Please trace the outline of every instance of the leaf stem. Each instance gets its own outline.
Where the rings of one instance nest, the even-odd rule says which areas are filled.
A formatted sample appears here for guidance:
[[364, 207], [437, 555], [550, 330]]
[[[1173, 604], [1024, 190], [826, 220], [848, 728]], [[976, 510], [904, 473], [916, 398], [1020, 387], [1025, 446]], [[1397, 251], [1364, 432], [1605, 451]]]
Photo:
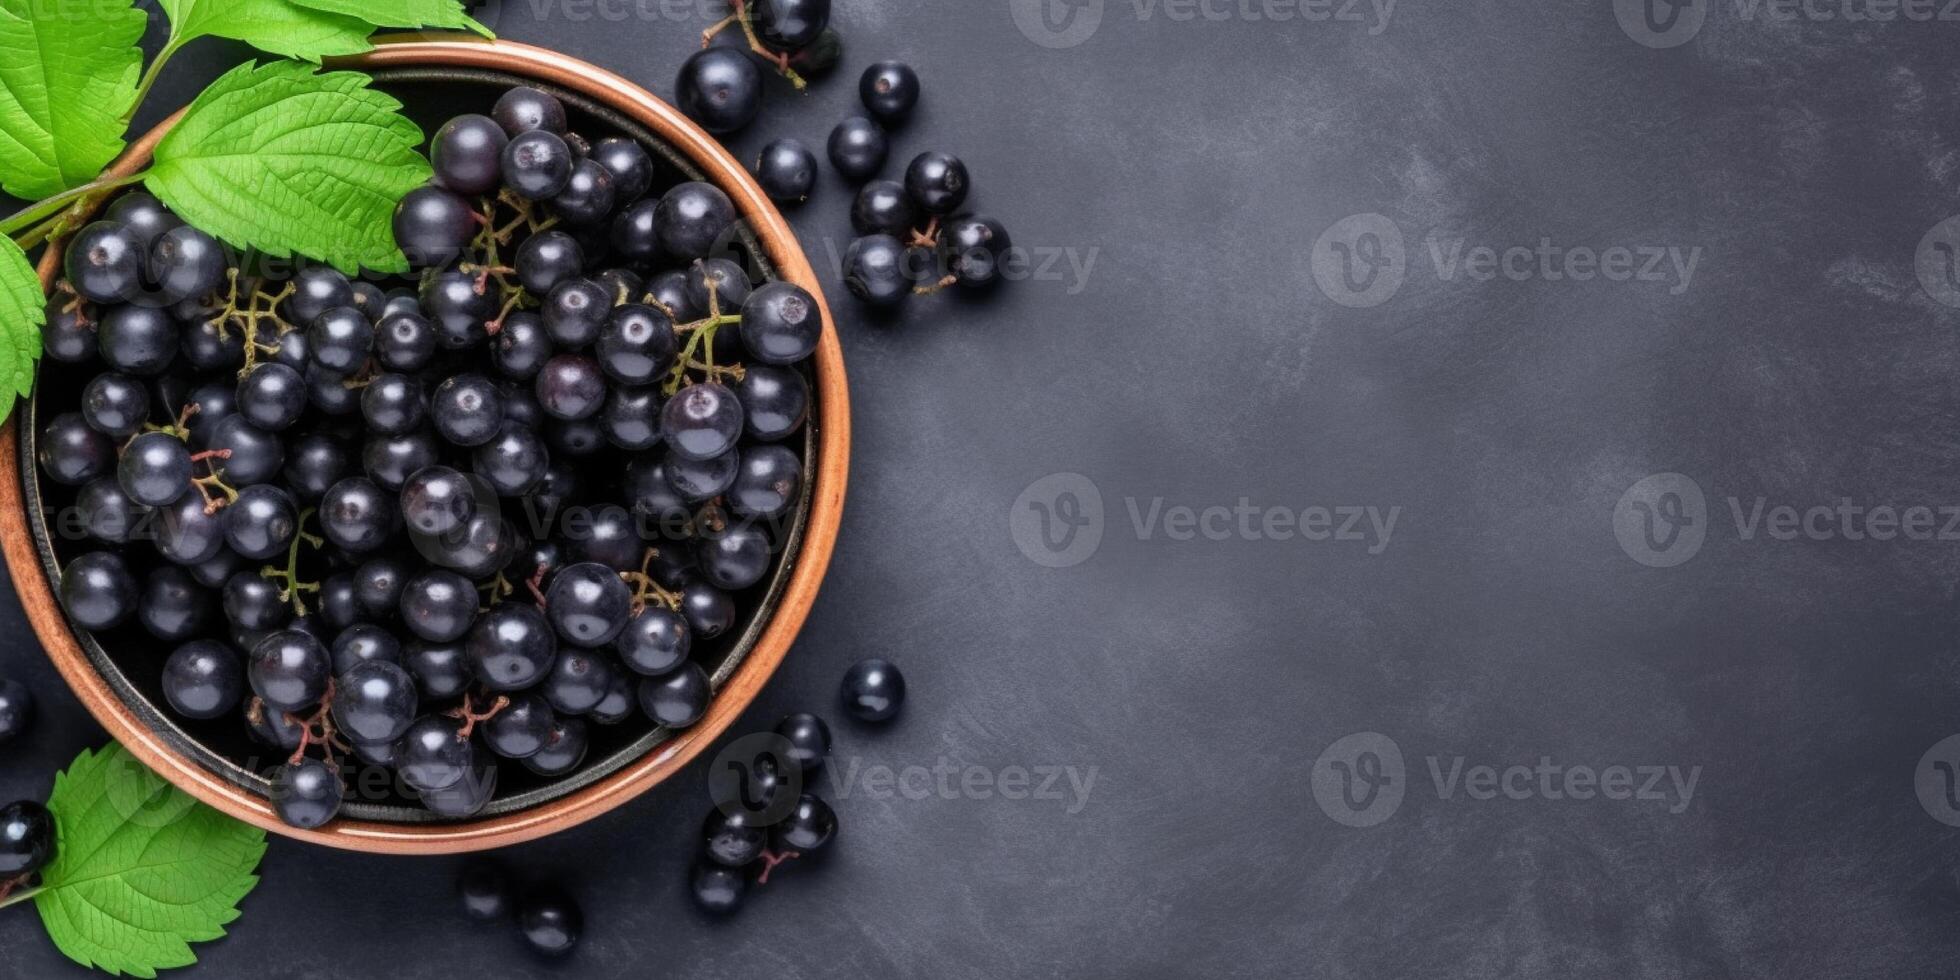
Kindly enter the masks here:
[[45, 888], [38, 887], [17, 891], [0, 902], [0, 909], [25, 902], [31, 899]]
[[171, 36], [145, 71], [139, 83], [131, 104], [123, 117], [123, 123], [127, 126], [133, 118], [158, 78], [164, 65], [172, 58], [184, 42], [178, 37], [174, 26]]
[[94, 194], [108, 191], [140, 181], [146, 177], [145, 172], [124, 177], [116, 178], [102, 178], [52, 196], [0, 220], [0, 233], [11, 236], [45, 221], [50, 216], [56, 214], [69, 204]]

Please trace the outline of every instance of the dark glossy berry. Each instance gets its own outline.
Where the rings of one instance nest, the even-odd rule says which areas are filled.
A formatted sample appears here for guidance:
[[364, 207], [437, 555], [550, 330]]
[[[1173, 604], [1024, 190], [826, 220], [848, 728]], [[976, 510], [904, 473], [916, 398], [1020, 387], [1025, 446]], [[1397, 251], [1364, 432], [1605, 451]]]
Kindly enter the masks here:
[[657, 224], [659, 203], [656, 199], [643, 199], [628, 206], [613, 218], [609, 235], [609, 242], [613, 253], [617, 258], [638, 263], [652, 263], [660, 255], [660, 243]]
[[685, 619], [678, 613], [661, 606], [651, 604], [630, 619], [614, 642], [615, 649], [626, 666], [636, 673], [651, 677], [662, 676], [675, 670], [688, 661], [691, 645], [692, 632]]
[[406, 627], [419, 638], [438, 643], [458, 640], [468, 632], [477, 615], [478, 595], [469, 580], [456, 572], [445, 569], [431, 569], [413, 576], [405, 585], [400, 606], [402, 619]]
[[[364, 612], [361, 608], [353, 573], [340, 573], [328, 577], [323, 583], [317, 598], [322, 621], [331, 629], [346, 630], [357, 624]], [[335, 657], [335, 668], [337, 673], [343, 665], [340, 659], [336, 640]]]
[[447, 350], [464, 350], [480, 345], [489, 335], [486, 322], [497, 312], [494, 297], [488, 289], [478, 292], [476, 276], [458, 271], [448, 271], [425, 277], [419, 293], [424, 312], [429, 316], [435, 327], [440, 346]]
[[365, 617], [373, 619], [391, 619], [398, 613], [402, 593], [409, 577], [416, 571], [403, 558], [396, 556], [381, 556], [364, 561], [353, 573], [358, 602]]
[[575, 158], [560, 135], [536, 129], [511, 139], [502, 151], [501, 166], [505, 186], [521, 197], [533, 201], [549, 200], [564, 191], [571, 179]]
[[28, 688], [16, 681], [9, 679], [0, 679], [0, 745], [18, 738], [31, 728], [35, 713], [34, 700]]
[[337, 770], [322, 760], [309, 758], [280, 767], [272, 778], [269, 795], [276, 813], [285, 824], [301, 829], [316, 829], [331, 821], [338, 813], [345, 788]]
[[770, 142], [760, 152], [753, 169], [757, 182], [771, 199], [781, 205], [806, 202], [814, 190], [818, 174], [818, 161], [813, 151], [802, 141], [791, 138], [783, 138]]
[[725, 813], [717, 807], [709, 812], [703, 826], [703, 854], [709, 859], [725, 867], [741, 868], [757, 860], [768, 845], [768, 831], [754, 823], [754, 817], [745, 811]]
[[456, 470], [443, 466], [432, 466], [416, 472], [404, 483], [400, 497], [400, 510], [405, 523], [413, 533], [435, 536], [447, 535], [459, 529], [476, 513], [477, 503], [473, 489], [465, 476]]
[[697, 559], [704, 576], [714, 585], [727, 591], [739, 591], [755, 585], [766, 576], [774, 557], [767, 532], [754, 523], [737, 523], [707, 532], [697, 547]]
[[238, 383], [235, 402], [238, 413], [253, 425], [268, 432], [283, 431], [295, 423], [307, 408], [309, 396], [302, 374], [290, 366], [274, 362], [257, 363]]
[[121, 223], [105, 219], [84, 227], [70, 239], [64, 255], [64, 275], [69, 283], [82, 298], [99, 303], [119, 303], [134, 297], [140, 290], [148, 246]]
[[157, 511], [155, 544], [159, 553], [168, 560], [181, 565], [199, 566], [216, 558], [225, 550], [221, 520], [217, 515], [207, 512], [206, 503], [200, 495], [193, 493], [180, 498], [176, 503]]
[[729, 47], [710, 47], [696, 52], [682, 65], [675, 84], [676, 104], [682, 111], [708, 131], [719, 135], [737, 132], [752, 123], [761, 110], [763, 95], [761, 71], [746, 53]]
[[445, 716], [429, 715], [415, 720], [402, 738], [398, 772], [410, 787], [423, 792], [435, 792], [454, 786], [468, 775], [475, 765], [474, 745], [462, 732], [462, 721]]
[[138, 604], [137, 619], [151, 635], [167, 642], [181, 642], [201, 632], [209, 620], [213, 604], [211, 593], [203, 587], [186, 571], [174, 566], [162, 566], [151, 571], [144, 581]]
[[561, 135], [567, 130], [567, 118], [565, 108], [557, 97], [532, 87], [520, 86], [507, 90], [495, 103], [491, 115], [511, 138], [528, 132], [540, 130]]
[[325, 415], [332, 417], [343, 417], [357, 414], [360, 406], [360, 391], [358, 387], [349, 387], [350, 377], [315, 364], [309, 364], [304, 368], [303, 374], [307, 387], [310, 406]]
[[799, 454], [781, 445], [750, 446], [742, 452], [738, 472], [726, 495], [729, 508], [738, 517], [763, 521], [774, 520], [789, 512], [799, 499], [803, 466]]
[[637, 679], [625, 670], [613, 670], [611, 676], [610, 683], [602, 699], [586, 714], [586, 718], [596, 724], [609, 726], [621, 724], [632, 720], [636, 713], [637, 705], [636, 687]]
[[498, 385], [481, 375], [464, 374], [449, 378], [437, 387], [430, 400], [430, 413], [437, 433], [450, 444], [468, 448], [482, 445], [495, 437], [504, 420], [503, 400]]
[[298, 509], [293, 500], [285, 491], [270, 485], [261, 484], [246, 487], [233, 502], [222, 511], [226, 541], [229, 547], [243, 557], [254, 560], [265, 560], [284, 555], [298, 531]]
[[180, 226], [162, 234], [150, 249], [148, 260], [149, 278], [159, 292], [161, 301], [171, 303], [208, 296], [224, 284], [229, 261], [222, 247], [213, 237], [189, 226]]
[[447, 188], [465, 196], [488, 194], [497, 187], [501, 174], [500, 157], [510, 138], [494, 120], [484, 115], [466, 114], [451, 119], [438, 130], [430, 144], [430, 158], [436, 178]]
[[344, 675], [360, 664], [371, 662], [382, 662], [399, 665], [402, 659], [402, 649], [399, 639], [387, 629], [370, 623], [354, 623], [343, 628], [334, 638], [331, 649], [332, 671], [337, 676]]
[[245, 713], [248, 731], [252, 738], [262, 745], [288, 754], [299, 746], [305, 728], [301, 722], [285, 713], [271, 709], [254, 697], [247, 700]]
[[127, 305], [109, 308], [102, 317], [97, 331], [98, 353], [110, 367], [129, 374], [150, 377], [163, 372], [177, 355], [181, 339], [181, 332], [175, 320], [164, 310], [151, 306]]
[[190, 451], [181, 439], [164, 431], [150, 431], [132, 439], [123, 449], [122, 458], [116, 465], [116, 480], [129, 499], [148, 508], [161, 508], [190, 492]]
[[317, 638], [296, 630], [282, 630], [270, 634], [252, 649], [248, 671], [252, 691], [271, 709], [300, 714], [317, 704], [325, 693], [330, 679], [331, 658], [329, 652]]
[[822, 313], [814, 297], [800, 286], [784, 281], [776, 281], [764, 285], [752, 293], [742, 306], [741, 340], [754, 359], [770, 364], [785, 365], [804, 360], [815, 350], [823, 329]]
[[851, 214], [852, 227], [859, 236], [879, 235], [902, 236], [921, 224], [919, 209], [899, 181], [880, 179], [868, 182], [860, 190], [854, 202]]
[[100, 477], [84, 485], [77, 493], [74, 507], [89, 536], [104, 543], [117, 544], [127, 543], [138, 530], [145, 530], [153, 512], [151, 508], [137, 504], [124, 493], [115, 478]]
[[327, 266], [309, 265], [301, 268], [296, 272], [291, 284], [294, 290], [285, 303], [285, 319], [290, 323], [303, 329], [329, 310], [354, 306], [356, 296], [348, 277]]
[[590, 345], [597, 337], [616, 300], [613, 294], [596, 282], [583, 279], [574, 279], [560, 284], [548, 296], [542, 310], [543, 321], [551, 340], [559, 349], [570, 351]]
[[856, 664], [848, 670], [842, 682], [841, 691], [845, 708], [853, 717], [866, 722], [884, 722], [896, 716], [902, 706], [906, 688], [903, 676], [893, 664], [881, 659], [867, 659]]
[[832, 130], [827, 146], [827, 153], [833, 169], [847, 180], [858, 183], [871, 179], [884, 167], [889, 155], [889, 140], [884, 130], [875, 122], [865, 117], [849, 117]]
[[233, 415], [222, 420], [213, 428], [206, 449], [220, 454], [209, 461], [210, 467], [228, 483], [235, 487], [267, 481], [274, 477], [284, 465], [284, 447], [276, 436], [254, 425], [241, 415]]
[[750, 7], [753, 24], [757, 34], [766, 45], [777, 51], [797, 51], [814, 43], [830, 23], [831, 0], [754, 0]]
[[474, 676], [490, 690], [509, 692], [528, 690], [544, 679], [557, 656], [557, 638], [544, 613], [527, 603], [507, 602], [493, 607], [481, 616], [470, 632], [465, 648]]
[[36, 446], [37, 459], [44, 473], [59, 484], [81, 485], [107, 473], [116, 462], [116, 449], [110, 438], [88, 424], [81, 413], [70, 412], [55, 416], [42, 431]]
[[83, 389], [81, 397], [81, 413], [84, 420], [97, 431], [116, 438], [125, 438], [136, 432], [147, 420], [150, 399], [148, 389], [141, 381], [124, 374], [109, 372], [95, 376]]
[[164, 662], [161, 687], [166, 701], [178, 715], [191, 720], [206, 720], [225, 716], [235, 710], [244, 697], [246, 689], [245, 670], [238, 655], [225, 644], [209, 640], [197, 640], [177, 647]]
[[423, 423], [426, 413], [426, 396], [418, 376], [390, 372], [377, 375], [361, 390], [362, 416], [371, 431], [387, 435], [397, 435], [416, 429]]
[[546, 611], [549, 619], [560, 638], [576, 647], [595, 648], [611, 642], [624, 628], [630, 613], [631, 593], [614, 568], [596, 563], [586, 562], [568, 566], [556, 572], [546, 598]]
[[920, 98], [921, 86], [918, 75], [909, 65], [894, 61], [883, 61], [871, 65], [861, 77], [859, 87], [860, 99], [872, 116], [887, 127], [898, 127], [908, 121]]
[[829, 754], [831, 743], [831, 735], [827, 724], [817, 715], [806, 713], [796, 713], [785, 717], [775, 728], [775, 732], [788, 743], [790, 760], [796, 762], [805, 771], [813, 770], [821, 766]]
[[475, 237], [480, 227], [477, 215], [464, 197], [444, 187], [432, 184], [412, 189], [398, 204], [394, 213], [392, 226], [395, 242], [412, 265], [418, 267], [446, 266], [460, 256]]
[[120, 555], [109, 552], [92, 552], [74, 559], [62, 570], [59, 591], [63, 608], [78, 626], [93, 632], [117, 627], [135, 613], [139, 595], [138, 585]]
[[319, 514], [325, 537], [336, 546], [358, 554], [373, 551], [385, 544], [395, 525], [397, 517], [396, 497], [365, 477], [349, 477], [332, 486], [322, 498]]
[[877, 308], [892, 309], [902, 304], [913, 293], [914, 283], [905, 271], [906, 249], [894, 236], [880, 234], [859, 238], [851, 244], [846, 253], [843, 269], [847, 289], [860, 301]]
[[1011, 238], [1005, 228], [995, 219], [978, 215], [954, 219], [943, 228], [940, 243], [941, 263], [960, 285], [971, 288], [980, 288], [992, 285], [1000, 278], [1003, 265], [1012, 246]]
[[397, 435], [373, 434], [362, 448], [362, 466], [365, 473], [385, 490], [398, 492], [412, 474], [437, 462], [441, 448], [436, 434], [425, 427]]
[[382, 367], [390, 371], [415, 372], [427, 367], [436, 355], [441, 340], [435, 325], [418, 311], [393, 311], [385, 314], [377, 324], [373, 354]]
[[[739, 263], [727, 258], [711, 258], [693, 261], [687, 271], [687, 287], [691, 304], [700, 310], [710, 309], [710, 299], [714, 299], [716, 309], [723, 315], [738, 312], [751, 293], [751, 285], [746, 272]], [[718, 354], [728, 349], [723, 346], [727, 341], [735, 339], [739, 329], [734, 325], [724, 325], [714, 337]]]
[[307, 343], [312, 361], [328, 369], [341, 372], [351, 372], [361, 367], [374, 346], [375, 332], [373, 326], [366, 317], [350, 305], [328, 310], [313, 321], [307, 332]]
[[733, 600], [727, 593], [703, 581], [690, 581], [682, 587], [682, 612], [694, 634], [701, 639], [712, 639], [725, 633], [735, 624], [736, 612]]
[[480, 814], [495, 795], [500, 770], [488, 757], [479, 759], [460, 781], [445, 789], [432, 791], [418, 791], [417, 796], [425, 808], [439, 816], [454, 820], [470, 819]]
[[333, 714], [338, 727], [356, 740], [370, 742], [390, 742], [399, 738], [415, 719], [418, 705], [418, 693], [415, 682], [406, 670], [399, 665], [380, 660], [372, 660], [355, 664], [336, 679], [333, 698]]
[[571, 647], [560, 649], [549, 672], [540, 684], [539, 690], [556, 711], [567, 714], [580, 715], [588, 713], [604, 699], [617, 670], [609, 658], [594, 651]]
[[613, 210], [617, 202], [610, 172], [589, 158], [576, 161], [564, 188], [549, 201], [553, 211], [566, 222], [575, 226], [595, 226], [606, 220]]
[[389, 295], [376, 284], [357, 280], [352, 283], [354, 298], [352, 305], [371, 321], [378, 322], [379, 318], [388, 312]]
[[179, 351], [182, 358], [190, 367], [203, 372], [216, 372], [229, 369], [234, 371], [243, 364], [244, 338], [242, 330], [220, 324], [200, 316], [184, 323], [180, 338]]
[[[679, 345], [673, 322], [667, 314], [655, 307], [637, 304], [627, 304], [614, 308], [596, 340], [595, 350], [598, 366], [614, 381], [623, 385], [649, 385], [671, 368], [679, 351]], [[541, 404], [549, 414], [559, 415], [541, 387], [538, 392]]]
[[507, 421], [493, 439], [478, 447], [472, 453], [472, 472], [487, 481], [499, 495], [513, 497], [528, 493], [544, 478], [549, 459], [548, 452], [533, 429]]
[[536, 378], [534, 388], [539, 404], [546, 414], [554, 418], [572, 420], [588, 418], [597, 413], [604, 404], [607, 384], [599, 363], [589, 356], [575, 354], [560, 354], [546, 363]]
[[690, 261], [707, 256], [717, 248], [726, 244], [724, 239], [737, 219], [735, 207], [727, 194], [711, 184], [692, 181], [675, 185], [660, 198], [656, 221], [663, 251], [673, 260]]
[[120, 197], [106, 208], [103, 216], [104, 220], [123, 226], [134, 238], [146, 253], [163, 234], [182, 225], [182, 221], [152, 195], [136, 190]]
[[904, 181], [907, 192], [922, 209], [933, 215], [947, 215], [958, 209], [967, 197], [970, 181], [966, 165], [956, 157], [943, 153], [928, 151], [915, 158], [908, 167]]
[[490, 343], [491, 361], [497, 372], [506, 378], [519, 381], [530, 381], [556, 351], [541, 316], [527, 311], [515, 311], [505, 317], [502, 329]]
[[17, 878], [44, 869], [57, 854], [57, 834], [54, 816], [41, 804], [30, 801], [19, 801], [0, 808], [0, 880]]
[[721, 495], [732, 487], [740, 468], [740, 452], [732, 450], [720, 456], [705, 460], [692, 460], [677, 456], [670, 457], [665, 464], [665, 472], [672, 489], [689, 503], [700, 503]]
[[657, 386], [617, 387], [611, 391], [597, 420], [602, 435], [612, 446], [631, 451], [650, 449], [659, 443], [661, 436], [659, 419], [662, 403]]
[[538, 775], [553, 777], [564, 775], [576, 769], [582, 762], [589, 744], [588, 728], [584, 720], [574, 717], [558, 716], [542, 750], [523, 761], [525, 767]]
[[482, 726], [485, 744], [497, 755], [504, 758], [521, 760], [535, 755], [545, 747], [557, 715], [544, 698], [536, 694], [519, 694], [510, 698], [509, 704]]
[[831, 807], [821, 799], [811, 794], [804, 793], [788, 816], [772, 829], [772, 835], [779, 849], [806, 855], [819, 851], [831, 841], [837, 831], [837, 819]]
[[418, 541], [425, 554], [433, 563], [457, 572], [472, 580], [489, 579], [507, 567], [523, 543], [513, 523], [505, 520], [495, 511], [476, 513], [458, 530], [436, 538]]
[[47, 305], [42, 335], [44, 353], [49, 359], [69, 363], [83, 363], [94, 359], [98, 354], [97, 314], [90, 305], [78, 299], [65, 300], [57, 294]]
[[468, 659], [461, 644], [433, 644], [417, 641], [406, 646], [404, 653], [404, 664], [416, 680], [422, 696], [432, 701], [448, 700], [461, 695], [474, 680]]
[[583, 925], [582, 914], [577, 904], [567, 895], [554, 890], [534, 896], [523, 904], [518, 915], [519, 926], [526, 943], [537, 952], [550, 956], [564, 956], [569, 954], [577, 944]]
[[667, 443], [674, 454], [682, 459], [707, 460], [724, 455], [734, 447], [744, 428], [743, 409], [731, 390], [717, 383], [700, 383], [683, 388], [671, 398], [663, 409], [662, 428]]
[[654, 164], [646, 149], [637, 140], [615, 137], [599, 140], [590, 150], [590, 159], [604, 167], [612, 176], [617, 201], [623, 204], [637, 201], [646, 194], [654, 179]]
[[685, 323], [700, 319], [707, 312], [694, 304], [688, 289], [689, 274], [684, 270], [671, 270], [652, 277], [645, 285], [645, 301], [666, 310], [677, 323]]
[[561, 283], [579, 275], [585, 264], [584, 251], [573, 236], [557, 230], [546, 230], [530, 237], [519, 247], [514, 264], [519, 281], [527, 290], [539, 296], [546, 296]]
[[716, 915], [727, 915], [739, 910], [747, 894], [749, 883], [746, 872], [703, 860], [697, 864], [691, 872], [690, 891], [697, 905], [703, 910]]
[[808, 382], [794, 370], [766, 365], [749, 365], [734, 390], [743, 407], [748, 437], [763, 441], [773, 441], [786, 438], [800, 429], [808, 414], [809, 400]]
[[650, 677], [642, 680], [639, 690], [640, 707], [650, 719], [661, 726], [678, 729], [691, 726], [705, 714], [712, 699], [712, 688], [708, 677], [701, 667], [691, 662], [662, 677]]
[[458, 890], [466, 916], [477, 921], [496, 921], [509, 913], [510, 907], [509, 889], [505, 875], [497, 866], [487, 861], [477, 860], [467, 866], [458, 878]]

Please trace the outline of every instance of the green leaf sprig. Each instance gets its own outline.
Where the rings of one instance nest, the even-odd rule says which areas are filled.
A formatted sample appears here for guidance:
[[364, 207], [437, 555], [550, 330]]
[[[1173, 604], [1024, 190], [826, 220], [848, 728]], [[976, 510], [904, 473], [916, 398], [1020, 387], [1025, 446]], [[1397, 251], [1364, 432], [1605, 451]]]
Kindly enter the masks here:
[[[75, 230], [95, 199], [138, 180], [187, 220], [235, 247], [282, 257], [297, 255], [326, 261], [345, 271], [402, 272], [407, 262], [394, 246], [387, 222], [395, 200], [429, 176], [420, 130], [358, 72], [323, 72], [302, 63], [369, 50], [377, 27], [488, 30], [467, 15], [460, 0], [160, 0], [171, 31], [146, 70], [138, 44], [148, 17], [129, 0], [65, 3], [46, 0], [0, 0], [0, 191], [36, 202], [0, 222], [0, 421], [11, 413], [13, 396], [30, 392], [46, 313], [30, 252]], [[294, 61], [240, 66], [206, 89], [174, 132], [159, 144], [149, 172], [109, 180], [100, 174], [123, 151], [127, 126], [171, 57], [206, 36], [231, 39]]]
[[157, 971], [196, 963], [190, 944], [218, 939], [239, 913], [237, 905], [258, 883], [256, 869], [267, 847], [264, 831], [222, 815], [169, 785], [117, 744], [98, 752], [83, 751], [57, 779], [48, 806], [55, 816], [58, 845], [55, 860], [42, 871], [39, 887], [14, 894], [5, 904], [32, 899], [52, 941], [62, 953], [79, 964], [113, 973], [152, 979]]

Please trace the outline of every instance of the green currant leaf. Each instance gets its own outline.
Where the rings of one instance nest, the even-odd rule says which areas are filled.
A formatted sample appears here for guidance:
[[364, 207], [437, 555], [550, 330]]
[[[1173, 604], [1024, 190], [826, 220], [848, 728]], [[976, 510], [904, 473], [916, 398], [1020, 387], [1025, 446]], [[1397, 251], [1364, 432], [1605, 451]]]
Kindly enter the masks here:
[[460, 0], [293, 0], [298, 3], [315, 9], [357, 18], [377, 27], [466, 29], [488, 37], [493, 33], [468, 15]]
[[160, 0], [172, 27], [167, 49], [172, 51], [197, 38], [211, 36], [240, 41], [269, 53], [316, 62], [325, 57], [363, 52], [373, 48], [368, 39], [374, 28], [365, 21], [309, 7], [286, 0]]
[[48, 0], [0, 0], [0, 188], [16, 197], [35, 201], [93, 180], [123, 149], [124, 117], [134, 99], [142, 56], [137, 46], [148, 18], [126, 2], [61, 3]]
[[400, 113], [400, 102], [369, 87], [371, 78], [358, 72], [319, 72], [299, 63], [284, 61], [262, 65], [244, 64], [222, 76], [194, 101], [184, 118], [159, 144], [145, 184], [188, 222], [240, 248], [254, 248], [280, 259], [296, 254], [321, 260], [351, 274], [363, 267], [386, 274], [407, 271], [407, 263], [394, 242], [390, 219], [401, 196], [430, 177], [430, 166], [417, 149], [424, 137], [417, 126]]
[[0, 422], [11, 413], [15, 394], [25, 398], [31, 393], [36, 363], [42, 348], [41, 333], [45, 310], [40, 280], [23, 251], [8, 237], [0, 235], [0, 399]]
[[49, 936], [61, 952], [80, 965], [150, 979], [158, 970], [189, 965], [197, 960], [189, 944], [217, 939], [239, 913], [236, 906], [259, 882], [255, 871], [266, 848], [265, 832], [225, 816], [170, 786], [116, 744], [99, 752], [84, 751], [56, 780], [48, 805], [55, 815], [58, 848], [33, 899]]

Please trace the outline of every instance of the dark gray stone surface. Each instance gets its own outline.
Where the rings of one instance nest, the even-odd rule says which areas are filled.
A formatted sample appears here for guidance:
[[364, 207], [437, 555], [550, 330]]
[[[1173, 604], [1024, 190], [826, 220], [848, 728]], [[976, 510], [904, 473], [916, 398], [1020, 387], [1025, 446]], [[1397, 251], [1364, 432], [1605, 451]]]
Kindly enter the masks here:
[[[853, 381], [856, 439], [848, 516], [828, 582], [798, 648], [743, 725], [814, 707], [835, 721], [842, 836], [821, 866], [790, 867], [733, 922], [707, 922], [686, 903], [683, 875], [705, 802], [698, 770], [581, 829], [504, 855], [520, 873], [565, 881], [585, 903], [589, 934], [570, 965], [533, 962], [508, 931], [465, 923], [450, 893], [457, 860], [364, 858], [275, 842], [232, 936], [201, 950], [204, 976], [985, 977], [1949, 976], [1960, 942], [1959, 852], [1933, 746], [1960, 730], [1953, 582], [1960, 554], [1942, 507], [1960, 506], [1960, 325], [1936, 260], [1914, 271], [1922, 236], [1960, 208], [1953, 19], [1847, 19], [1880, 5], [1831, 6], [1828, 21], [1747, 0], [1691, 4], [1700, 27], [1650, 34], [1631, 3], [1533, 4], [1407, 0], [1361, 21], [1269, 18], [1347, 9], [1282, 0], [838, 1], [848, 70], [801, 97], [780, 92], [739, 150], [790, 134], [817, 144], [855, 104], [856, 71], [886, 56], [920, 66], [927, 100], [895, 156], [939, 147], [966, 157], [978, 196], [1049, 269], [986, 300], [930, 298], [891, 323], [867, 321], [835, 286], [850, 194], [834, 177], [793, 220], [832, 286]], [[691, 3], [503, 0], [500, 30], [616, 69], [664, 95], [703, 20]], [[5, 671], [32, 683], [46, 711], [34, 735], [0, 755], [0, 798], [45, 794], [55, 767], [101, 738], [37, 653], [9, 591], [0, 596]], [[906, 714], [883, 731], [836, 719], [834, 683], [851, 661], [890, 656], [912, 681]], [[77, 977], [19, 909], [0, 917], [0, 975]], [[1932, 508], [1911, 539], [1832, 514], [1786, 535], [1774, 507]], [[1391, 536], [1274, 541], [1319, 506], [1372, 508]], [[1383, 216], [1403, 244], [1369, 306], [1351, 307], [1337, 246], [1393, 257], [1387, 229]], [[1060, 799], [1007, 799], [961, 788], [1014, 770], [1060, 770]], [[178, 102], [238, 52], [199, 46], [170, 73], [154, 104]], [[1648, 546], [1639, 504], [1694, 521], [1670, 549]], [[954, 791], [905, 794], [876, 774], [939, 765]], [[1615, 247], [1629, 248], [1626, 281], [1570, 278]], [[1349, 806], [1342, 768], [1389, 778], [1371, 805]], [[1495, 278], [1473, 279], [1475, 246], [1498, 249]]]

